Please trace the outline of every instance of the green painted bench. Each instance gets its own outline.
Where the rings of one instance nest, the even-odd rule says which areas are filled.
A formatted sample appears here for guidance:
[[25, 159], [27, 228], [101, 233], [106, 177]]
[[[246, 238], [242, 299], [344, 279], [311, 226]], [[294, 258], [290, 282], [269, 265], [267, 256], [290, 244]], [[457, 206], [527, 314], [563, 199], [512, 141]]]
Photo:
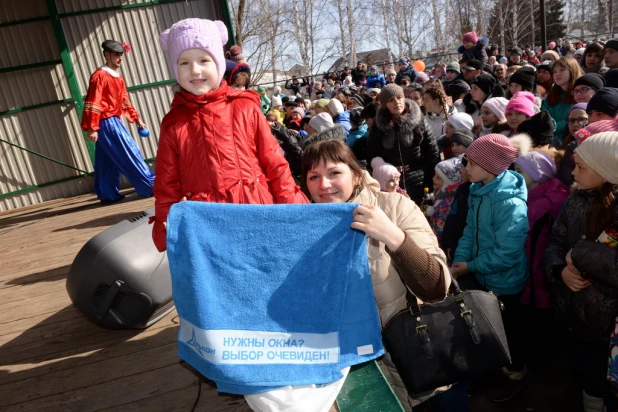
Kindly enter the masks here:
[[396, 395], [375, 361], [371, 361], [366, 363], [358, 365], [352, 367], [342, 388], [337, 398], [337, 406], [341, 412], [403, 412], [404, 410]]

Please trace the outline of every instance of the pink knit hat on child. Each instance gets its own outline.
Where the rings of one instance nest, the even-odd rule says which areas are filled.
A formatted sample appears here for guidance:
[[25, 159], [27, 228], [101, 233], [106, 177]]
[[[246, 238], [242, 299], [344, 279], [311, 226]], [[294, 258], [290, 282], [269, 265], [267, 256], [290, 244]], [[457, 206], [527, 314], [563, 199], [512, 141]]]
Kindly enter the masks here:
[[379, 183], [382, 191], [386, 191], [386, 185], [390, 179], [394, 179], [398, 183], [400, 178], [400, 173], [396, 167], [390, 164], [385, 162], [381, 157], [376, 157], [372, 159], [371, 164], [373, 171], [372, 175]]
[[516, 92], [510, 100], [506, 107], [505, 115], [512, 111], [519, 112], [524, 114], [529, 117], [534, 116], [535, 112], [535, 108], [534, 104], [535, 98], [533, 94], [529, 92]]
[[464, 157], [475, 163], [488, 172], [497, 176], [509, 168], [509, 166], [517, 159], [518, 152], [507, 137], [501, 134], [488, 134], [477, 139], [469, 146]]
[[193, 18], [189, 18], [176, 23], [162, 33], [159, 38], [162, 49], [168, 55], [170, 64], [175, 78], [178, 79], [178, 71], [177, 64], [178, 58], [183, 51], [194, 48], [200, 49], [206, 51], [213, 59], [216, 65], [218, 74], [217, 85], [221, 84], [226, 68], [223, 46], [228, 42], [228, 33], [227, 28], [222, 21], [214, 21], [203, 19]]

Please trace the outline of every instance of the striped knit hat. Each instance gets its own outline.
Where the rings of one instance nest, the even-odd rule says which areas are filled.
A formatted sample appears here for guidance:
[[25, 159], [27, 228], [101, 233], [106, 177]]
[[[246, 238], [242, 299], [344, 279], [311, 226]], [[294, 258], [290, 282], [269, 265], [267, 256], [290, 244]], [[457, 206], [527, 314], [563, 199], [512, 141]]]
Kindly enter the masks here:
[[618, 131], [618, 120], [602, 120], [590, 124], [584, 128], [592, 135], [597, 134], [603, 132]]
[[477, 139], [469, 146], [465, 154], [465, 157], [478, 165], [488, 172], [497, 176], [506, 170], [516, 160], [518, 152], [516, 148], [512, 145], [507, 137], [501, 134], [488, 134]]

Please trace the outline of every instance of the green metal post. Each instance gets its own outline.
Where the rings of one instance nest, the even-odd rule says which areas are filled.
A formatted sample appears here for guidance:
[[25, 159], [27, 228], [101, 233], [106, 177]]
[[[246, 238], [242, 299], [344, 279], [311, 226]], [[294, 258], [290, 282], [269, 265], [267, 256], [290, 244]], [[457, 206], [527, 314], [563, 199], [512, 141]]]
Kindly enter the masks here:
[[[84, 107], [84, 103], [79, 88], [74, 68], [71, 59], [70, 54], [59, 16], [55, 0], [46, 0], [48, 10], [55, 36], [58, 45], [64, 71], [71, 94], [72, 98], [74, 99], [78, 116], [80, 120]], [[95, 143], [86, 140], [87, 147], [92, 164], [94, 165], [95, 153]]]
[[228, 41], [227, 45], [231, 47], [231, 46], [236, 44], [236, 40], [234, 32], [233, 21], [228, 0], [221, 0], [221, 5], [224, 21], [228, 29]]

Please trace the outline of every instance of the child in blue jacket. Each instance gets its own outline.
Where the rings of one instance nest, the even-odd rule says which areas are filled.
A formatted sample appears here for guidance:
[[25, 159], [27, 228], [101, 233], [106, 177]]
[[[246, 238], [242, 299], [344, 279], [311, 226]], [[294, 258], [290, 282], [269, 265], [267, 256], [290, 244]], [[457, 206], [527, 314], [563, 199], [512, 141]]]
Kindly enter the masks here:
[[374, 65], [370, 67], [370, 71], [366, 78], [366, 89], [375, 88], [382, 88], [386, 85], [386, 80], [384, 76], [378, 70], [377, 66]]
[[498, 402], [507, 400], [527, 386], [526, 369], [521, 348], [521, 320], [520, 299], [527, 282], [529, 271], [524, 247], [529, 228], [527, 213], [527, 191], [524, 178], [516, 172], [507, 170], [517, 157], [517, 150], [503, 134], [489, 134], [475, 140], [468, 148], [465, 155], [467, 162], [466, 171], [472, 184], [470, 188], [469, 209], [466, 228], [456, 250], [451, 271], [453, 276], [461, 278], [465, 285], [466, 277], [474, 279], [477, 286], [498, 294], [504, 306], [503, 320], [512, 359], [512, 364], [503, 369], [503, 374], [495, 383], [489, 394], [491, 399]]

